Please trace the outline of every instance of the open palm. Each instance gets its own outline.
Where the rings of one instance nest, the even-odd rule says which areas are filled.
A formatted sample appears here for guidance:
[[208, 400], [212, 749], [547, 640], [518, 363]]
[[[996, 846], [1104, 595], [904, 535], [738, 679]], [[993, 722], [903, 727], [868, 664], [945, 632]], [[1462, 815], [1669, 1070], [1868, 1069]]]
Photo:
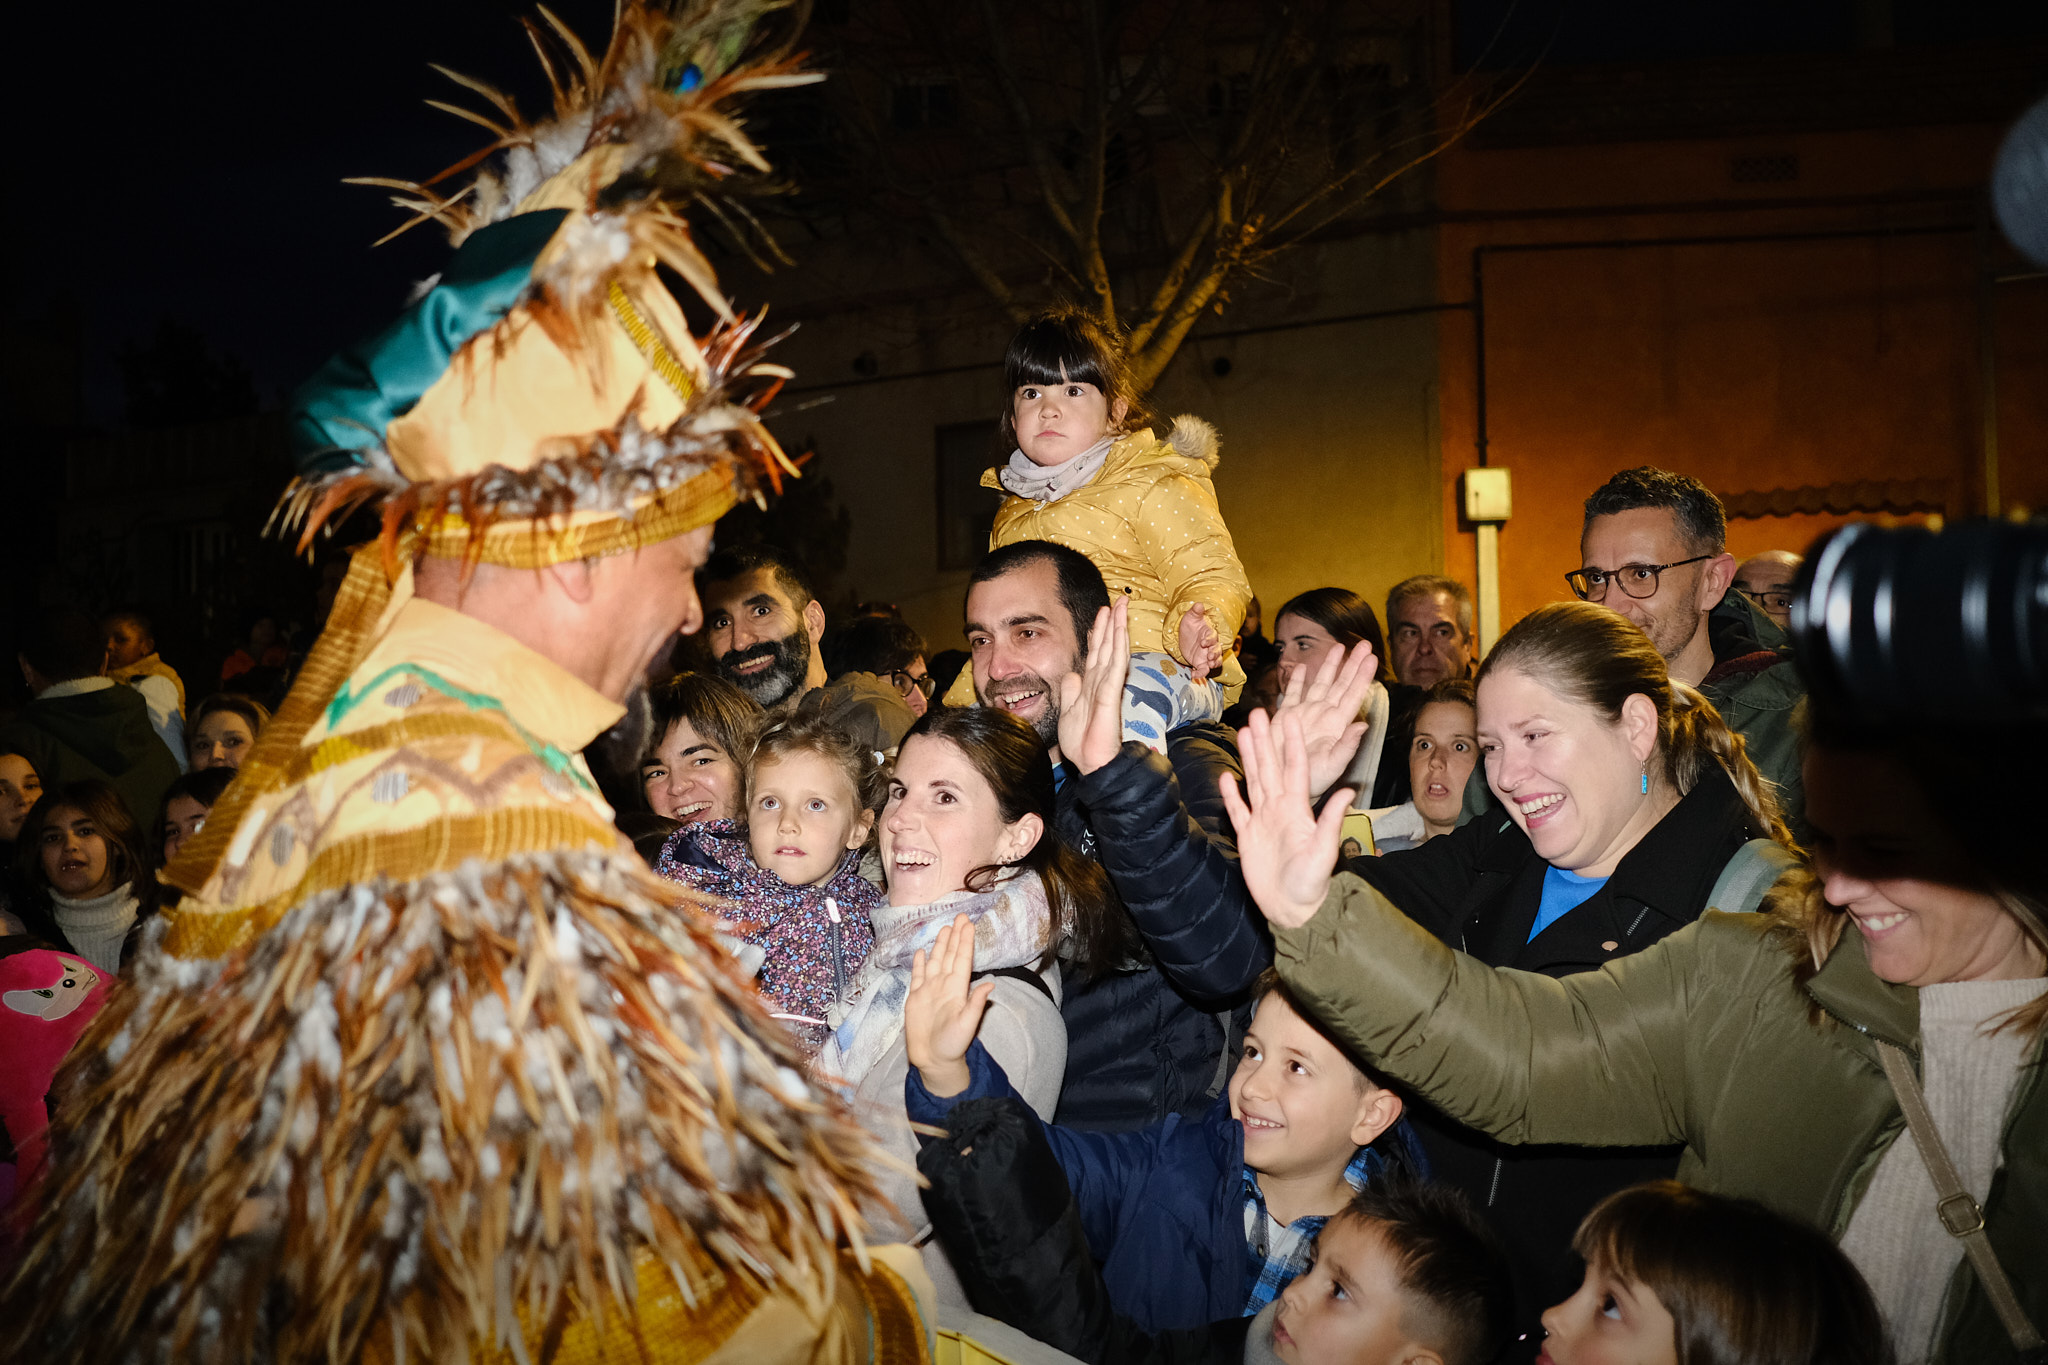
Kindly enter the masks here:
[[1312, 795], [1324, 792], [1342, 778], [1356, 754], [1368, 727], [1357, 717], [1373, 684], [1378, 662], [1369, 642], [1361, 641], [1347, 649], [1341, 646], [1326, 655], [1311, 678], [1306, 668], [1292, 669], [1274, 714], [1276, 720], [1292, 713], [1298, 718], [1308, 765], [1309, 790]]
[[964, 1058], [976, 1036], [995, 984], [992, 980], [973, 985], [974, 927], [964, 913], [940, 930], [929, 953], [920, 951], [913, 956], [911, 982], [904, 1004], [905, 1043], [910, 1063], [917, 1067], [928, 1090], [939, 1097], [959, 1093], [970, 1081]]
[[1244, 775], [1243, 796], [1229, 775], [1224, 778], [1222, 794], [1236, 834], [1242, 872], [1252, 896], [1271, 924], [1296, 928], [1312, 919], [1326, 896], [1331, 869], [1336, 862], [1346, 801], [1332, 798], [1319, 818], [1311, 808], [1309, 762], [1298, 715], [1283, 714], [1275, 723], [1256, 711], [1239, 736]]
[[1130, 666], [1128, 598], [1119, 596], [1111, 606], [1099, 609], [1091, 632], [1083, 672], [1069, 674], [1060, 682], [1061, 704], [1058, 735], [1061, 757], [1083, 774], [1091, 773], [1117, 757], [1123, 742], [1122, 707]]

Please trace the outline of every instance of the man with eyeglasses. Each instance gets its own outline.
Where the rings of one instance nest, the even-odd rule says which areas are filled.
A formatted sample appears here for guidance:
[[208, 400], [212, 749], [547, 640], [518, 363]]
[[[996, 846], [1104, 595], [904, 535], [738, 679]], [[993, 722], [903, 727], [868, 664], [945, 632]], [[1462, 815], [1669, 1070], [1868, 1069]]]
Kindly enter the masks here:
[[1737, 572], [1735, 558], [1726, 551], [1726, 514], [1720, 499], [1695, 478], [1646, 466], [1617, 473], [1585, 501], [1580, 567], [1565, 576], [1575, 595], [1615, 610], [1641, 628], [1666, 661], [1672, 679], [1698, 688], [1746, 741], [1748, 754], [1763, 776], [1775, 783], [1788, 824], [1803, 837], [1803, 793], [1792, 713], [1804, 697], [1804, 687], [1788, 657], [1782, 630], [1746, 593], [1729, 591]]
[[936, 686], [926, 660], [927, 648], [920, 634], [891, 609], [860, 608], [861, 614], [828, 632], [821, 646], [825, 668], [834, 680], [850, 674], [869, 674], [886, 681], [896, 690], [913, 716], [922, 717], [928, 709]]
[[1757, 602], [1763, 611], [1783, 629], [1789, 628], [1789, 615], [1794, 583], [1804, 557], [1788, 551], [1771, 550], [1762, 552], [1744, 561], [1736, 573], [1735, 585]]

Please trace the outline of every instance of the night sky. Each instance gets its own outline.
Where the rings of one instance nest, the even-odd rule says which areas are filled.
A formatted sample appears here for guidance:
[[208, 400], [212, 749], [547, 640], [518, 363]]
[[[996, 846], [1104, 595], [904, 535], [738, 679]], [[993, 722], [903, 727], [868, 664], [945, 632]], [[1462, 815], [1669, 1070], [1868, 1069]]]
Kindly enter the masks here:
[[[448, 249], [431, 224], [373, 251], [371, 244], [402, 219], [379, 190], [342, 184], [346, 175], [426, 176], [480, 146], [488, 134], [422, 102], [471, 98], [427, 67], [437, 61], [515, 92], [530, 115], [542, 112], [545, 87], [516, 16], [533, 13], [529, 0], [358, 0], [323, 8], [246, 3], [94, 5], [52, 0], [9, 12], [17, 144], [29, 163], [10, 179], [18, 251], [10, 254], [9, 325], [34, 332], [51, 312], [74, 315], [83, 329], [87, 417], [109, 423], [121, 416], [117, 349], [169, 317], [194, 328], [249, 367], [264, 406], [272, 406], [327, 355], [390, 319], [412, 282], [437, 270]], [[1858, 7], [1852, 0], [1681, 0], [1657, 5], [1611, 0], [1459, 0], [1459, 54], [1469, 61], [1507, 15], [1509, 30], [1491, 51], [1514, 61], [1540, 50], [1551, 63], [1668, 57], [1688, 53], [1841, 49], [1854, 44]], [[2015, 35], [2048, 28], [2048, 7], [2037, 0], [1893, 0], [1900, 42]], [[610, 30], [609, 0], [558, 0], [554, 10], [597, 48]]]
[[[355, 0], [333, 7], [235, 3], [101, 6], [63, 2], [13, 8], [8, 25], [17, 85], [15, 142], [26, 147], [26, 172], [10, 176], [18, 251], [10, 254], [9, 325], [31, 328], [53, 308], [78, 315], [84, 329], [88, 415], [103, 422], [120, 417], [117, 347], [169, 317], [189, 325], [250, 367], [264, 406], [271, 406], [330, 353], [390, 319], [413, 281], [437, 270], [448, 250], [439, 229], [427, 224], [374, 251], [370, 245], [404, 219], [379, 189], [342, 184], [347, 175], [427, 176], [483, 144], [489, 133], [423, 104], [426, 98], [478, 102], [427, 67], [433, 60], [516, 91], [529, 116], [544, 112], [545, 84], [517, 18], [533, 7], [510, 0]], [[602, 0], [557, 0], [554, 11], [601, 50], [612, 8]]]

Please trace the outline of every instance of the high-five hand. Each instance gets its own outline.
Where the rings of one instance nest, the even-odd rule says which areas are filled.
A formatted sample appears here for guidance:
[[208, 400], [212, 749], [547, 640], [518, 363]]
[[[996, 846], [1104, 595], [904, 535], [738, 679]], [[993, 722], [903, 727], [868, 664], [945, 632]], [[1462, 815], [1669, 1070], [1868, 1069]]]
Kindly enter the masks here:
[[1299, 715], [1286, 714], [1271, 723], [1262, 712], [1254, 712], [1239, 737], [1244, 773], [1244, 796], [1229, 774], [1223, 778], [1222, 795], [1236, 834], [1241, 868], [1253, 898], [1270, 922], [1279, 927], [1298, 927], [1314, 917], [1328, 892], [1329, 870], [1336, 863], [1348, 788], [1332, 794], [1319, 819], [1312, 810], [1308, 764]]
[[1347, 650], [1342, 645], [1325, 656], [1311, 679], [1306, 668], [1291, 669], [1274, 719], [1291, 713], [1298, 717], [1308, 763], [1309, 790], [1312, 796], [1323, 792], [1342, 777], [1356, 754], [1368, 726], [1357, 717], [1373, 684], [1377, 663], [1370, 642], [1361, 641]]
[[1091, 634], [1083, 673], [1070, 673], [1061, 681], [1058, 735], [1061, 757], [1083, 774], [1091, 773], [1116, 757], [1122, 746], [1122, 707], [1130, 666], [1128, 599], [1119, 595], [1111, 606], [1099, 610]]
[[974, 927], [964, 913], [940, 929], [929, 954], [921, 950], [914, 954], [910, 986], [904, 1004], [905, 1041], [910, 1063], [918, 1069], [928, 1092], [942, 1098], [960, 1093], [972, 1079], [963, 1058], [975, 1038], [995, 983], [992, 979], [973, 985]]

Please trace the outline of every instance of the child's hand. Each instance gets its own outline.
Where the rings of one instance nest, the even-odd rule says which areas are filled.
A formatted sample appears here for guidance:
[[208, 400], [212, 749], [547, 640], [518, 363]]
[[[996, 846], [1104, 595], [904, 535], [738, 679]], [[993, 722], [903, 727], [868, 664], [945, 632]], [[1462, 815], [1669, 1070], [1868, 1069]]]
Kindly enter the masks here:
[[1279, 927], [1299, 927], [1315, 917], [1328, 891], [1329, 869], [1336, 865], [1346, 802], [1335, 793], [1319, 818], [1312, 811], [1308, 781], [1308, 761], [1298, 714], [1284, 715], [1270, 724], [1264, 712], [1254, 711], [1239, 737], [1245, 777], [1242, 798], [1236, 781], [1226, 773], [1220, 790], [1233, 825], [1247, 888], [1269, 921]]
[[964, 913], [939, 932], [928, 957], [922, 949], [914, 955], [910, 987], [904, 1003], [905, 1040], [910, 1063], [918, 1069], [927, 1091], [942, 1099], [962, 1092], [971, 1081], [963, 1056], [975, 1038], [995, 983], [993, 979], [971, 986], [974, 951], [974, 928]]
[[1377, 664], [1370, 644], [1362, 640], [1347, 651], [1342, 645], [1325, 656], [1312, 681], [1306, 668], [1292, 668], [1273, 719], [1292, 714], [1298, 718], [1308, 766], [1309, 791], [1312, 797], [1326, 790], [1343, 776], [1368, 728], [1357, 716], [1372, 686]]
[[1122, 707], [1130, 666], [1128, 598], [1119, 595], [1110, 607], [1099, 609], [1090, 635], [1084, 673], [1067, 675], [1060, 683], [1061, 707], [1057, 738], [1061, 756], [1083, 774], [1091, 773], [1117, 757], [1122, 745]]
[[1222, 643], [1214, 626], [1209, 623], [1207, 604], [1196, 603], [1184, 613], [1177, 629], [1181, 658], [1187, 663], [1191, 678], [1198, 683], [1220, 667], [1223, 659]]

